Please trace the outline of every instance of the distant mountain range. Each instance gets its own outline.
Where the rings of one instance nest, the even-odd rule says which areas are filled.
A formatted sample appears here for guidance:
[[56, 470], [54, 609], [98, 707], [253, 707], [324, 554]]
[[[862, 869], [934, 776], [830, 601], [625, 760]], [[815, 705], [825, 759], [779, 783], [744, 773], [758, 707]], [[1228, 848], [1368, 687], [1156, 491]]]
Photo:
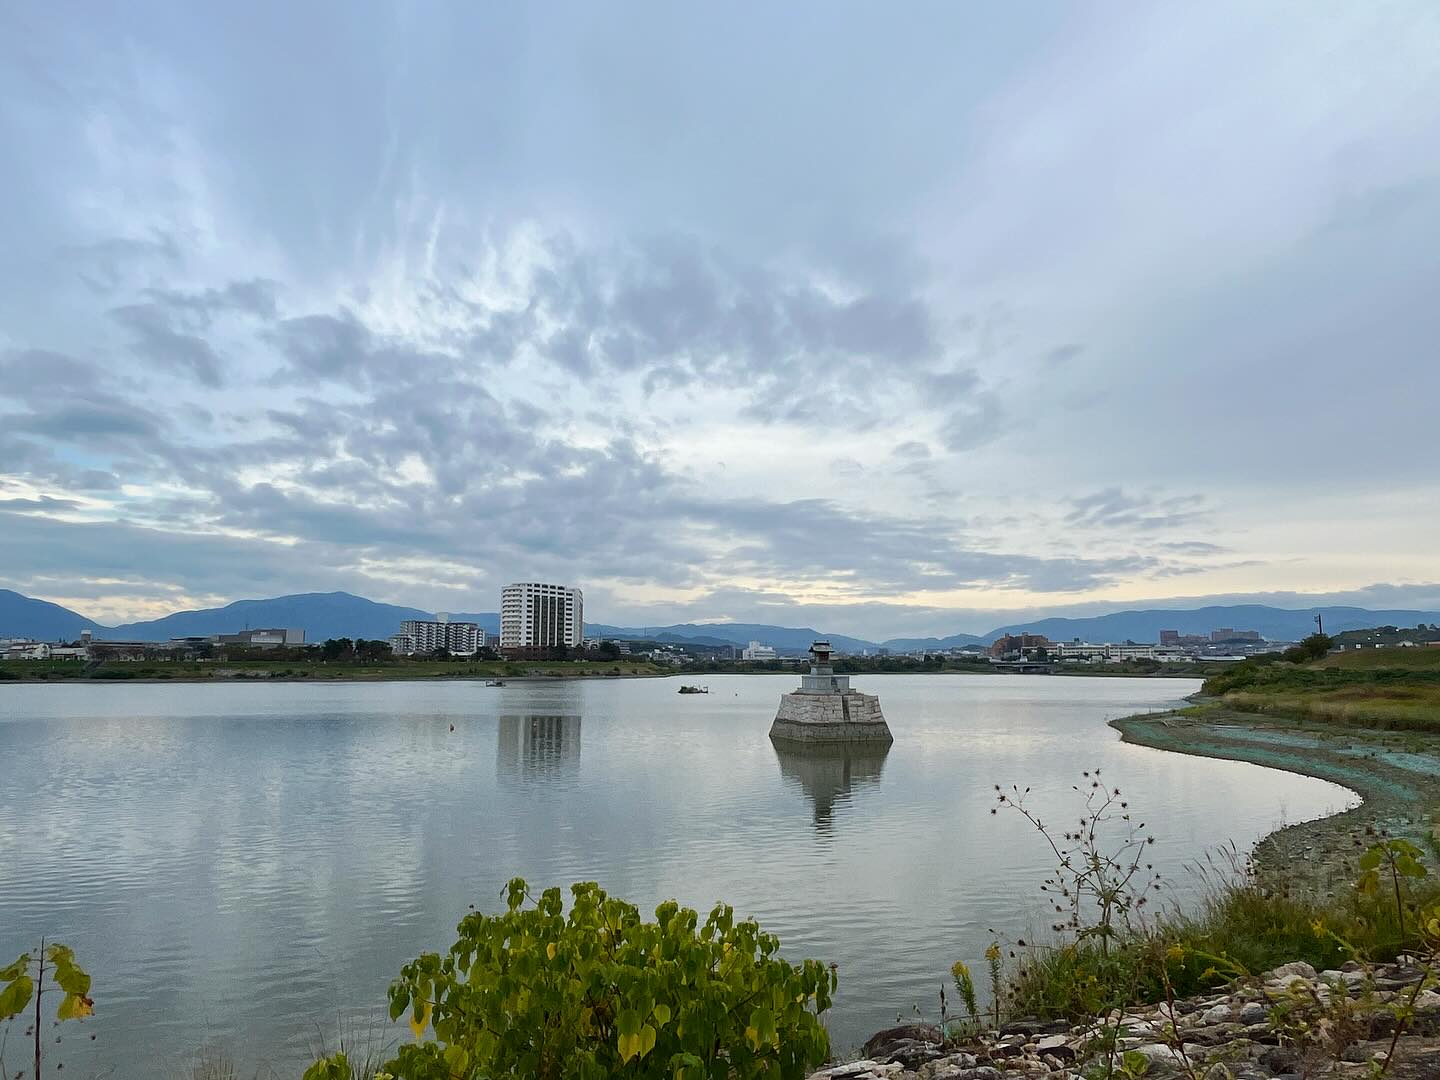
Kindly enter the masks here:
[[[334, 637], [382, 639], [398, 632], [402, 620], [434, 618], [434, 613], [408, 607], [379, 603], [343, 592], [299, 594], [263, 600], [243, 600], [218, 608], [179, 612], [153, 620], [105, 626], [58, 605], [25, 597], [10, 590], [0, 590], [0, 637], [28, 637], [40, 640], [74, 639], [86, 628], [96, 637], [117, 640], [164, 641], [171, 638], [238, 632], [248, 628], [275, 627], [303, 628], [309, 642]], [[488, 633], [499, 633], [499, 613], [453, 613], [453, 620], [478, 622]]]
[[1176, 630], [1182, 634], [1209, 634], [1211, 630], [1227, 627], [1238, 630], [1255, 630], [1268, 640], [1298, 640], [1316, 631], [1315, 615], [1320, 615], [1327, 633], [1385, 625], [1409, 626], [1440, 621], [1440, 613], [1409, 610], [1373, 610], [1354, 607], [1323, 607], [1292, 610], [1260, 605], [1231, 605], [1184, 609], [1153, 609], [1117, 612], [1089, 618], [1047, 618], [1000, 627], [984, 637], [988, 642], [1007, 633], [1025, 632], [1042, 634], [1055, 641], [1067, 641], [1076, 637], [1093, 642], [1156, 642], [1162, 629]]
[[[1314, 631], [1317, 613], [1330, 633], [1387, 625], [1414, 626], [1419, 622], [1440, 623], [1440, 612], [1330, 607], [1289, 610], [1260, 605], [1234, 605], [1184, 609], [1152, 609], [1116, 612], [1090, 618], [1046, 618], [999, 627], [983, 635], [959, 634], [941, 638], [896, 638], [878, 642], [801, 627], [738, 623], [690, 623], [636, 628], [590, 623], [585, 627], [588, 636], [721, 646], [742, 646], [755, 639], [785, 654], [801, 654], [815, 638], [826, 638], [840, 651], [944, 649], [989, 643], [1008, 633], [1041, 633], [1053, 640], [1154, 642], [1163, 628], [1186, 634], [1204, 634], [1221, 627], [1257, 631], [1271, 640], [1297, 640]], [[299, 594], [269, 599], [237, 601], [224, 607], [174, 613], [162, 618], [107, 627], [59, 605], [0, 589], [0, 637], [22, 637], [48, 641], [76, 639], [87, 628], [97, 639], [163, 641], [170, 638], [237, 632], [248, 628], [275, 627], [303, 628], [309, 642], [334, 637], [382, 639], [396, 633], [402, 620], [433, 618], [433, 613], [409, 607], [379, 603], [343, 592]], [[498, 613], [451, 613], [452, 620], [477, 622], [488, 633], [499, 634]]]

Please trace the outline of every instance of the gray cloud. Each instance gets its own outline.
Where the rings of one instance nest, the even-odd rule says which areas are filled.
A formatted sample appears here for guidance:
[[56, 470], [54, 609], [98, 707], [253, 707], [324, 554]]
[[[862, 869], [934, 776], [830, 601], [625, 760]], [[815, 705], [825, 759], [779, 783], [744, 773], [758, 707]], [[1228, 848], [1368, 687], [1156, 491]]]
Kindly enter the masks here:
[[131, 349], [142, 359], [176, 371], [188, 373], [203, 385], [213, 388], [221, 386], [224, 375], [224, 362], [213, 346], [201, 335], [176, 331], [165, 308], [156, 302], [121, 306], [110, 311], [112, 318], [131, 333]]
[[1205, 516], [1204, 499], [1197, 495], [1171, 496], [1161, 497], [1146, 493], [1130, 493], [1118, 487], [1112, 487], [1073, 499], [1064, 520], [1072, 526], [1092, 528], [1152, 530], [1174, 528], [1193, 524]]
[[[208, 595], [345, 586], [448, 608], [484, 607], [498, 579], [539, 574], [586, 581], [617, 611], [699, 594], [674, 615], [790, 607], [785, 590], [826, 588], [838, 613], [946, 627], [945, 609], [886, 601], [901, 594], [1130, 598], [1182, 579], [1193, 591], [1423, 579], [1440, 513], [1432, 464], [1440, 267], [1429, 239], [1440, 224], [1440, 65], [1431, 46], [1440, 16], [1424, 3], [1353, 9], [1326, 21], [1285, 1], [1135, 13], [1093, 8], [1046, 20], [1014, 8], [923, 6], [907, 21], [828, 11], [825, 47], [814, 48], [812, 9], [719, 20], [644, 4], [620, 24], [579, 8], [353, 8], [336, 49], [333, 12], [264, 3], [245, 9], [36, 11], [0, 26], [0, 138], [11, 148], [0, 275], [0, 481], [11, 504], [4, 566], [39, 581], [56, 566]], [[1390, 537], [1380, 545], [1292, 524], [1301, 515]], [[1345, 95], [1329, 92], [1337, 63], [1357, 76]], [[1223, 86], [1209, 78], [1217, 52], [1230, 63]]]

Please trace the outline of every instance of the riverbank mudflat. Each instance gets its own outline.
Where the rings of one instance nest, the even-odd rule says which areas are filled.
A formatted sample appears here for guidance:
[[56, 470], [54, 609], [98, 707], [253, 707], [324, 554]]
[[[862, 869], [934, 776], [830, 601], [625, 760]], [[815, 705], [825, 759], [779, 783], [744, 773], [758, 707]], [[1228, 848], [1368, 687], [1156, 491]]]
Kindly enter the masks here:
[[1126, 742], [1185, 754], [1249, 762], [1331, 781], [1357, 792], [1361, 805], [1327, 818], [1285, 826], [1263, 839], [1253, 851], [1257, 873], [1282, 878], [1290, 886], [1331, 898], [1338, 895], [1356, 879], [1355, 860], [1379, 832], [1404, 837], [1432, 850], [1436, 839], [1434, 816], [1440, 805], [1440, 736], [1411, 732], [1392, 732], [1242, 712], [1209, 703], [1175, 712], [1127, 717], [1110, 722]]

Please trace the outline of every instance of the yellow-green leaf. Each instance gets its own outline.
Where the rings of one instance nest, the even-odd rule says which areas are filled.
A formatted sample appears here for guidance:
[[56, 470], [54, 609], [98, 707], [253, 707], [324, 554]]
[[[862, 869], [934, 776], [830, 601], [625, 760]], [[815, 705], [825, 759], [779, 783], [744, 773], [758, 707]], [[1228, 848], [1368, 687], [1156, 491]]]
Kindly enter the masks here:
[[655, 1005], [652, 1014], [658, 1026], [663, 1027], [668, 1023], [671, 1017], [671, 1011], [668, 1005], [662, 1002]]
[[465, 1074], [468, 1068], [470, 1057], [469, 1053], [463, 1046], [451, 1045], [444, 1050], [443, 1058], [447, 1067], [453, 1075], [460, 1076]]
[[16, 962], [0, 971], [0, 982], [12, 982], [27, 971], [30, 960], [29, 955], [21, 955]]
[[69, 993], [63, 999], [57, 1011], [57, 1020], [79, 1019], [93, 1015], [93, 1000], [83, 994]]
[[638, 1034], [631, 1035], [620, 1034], [617, 1041], [617, 1048], [623, 1063], [628, 1063], [640, 1051], [640, 1038]]
[[23, 973], [8, 984], [0, 993], [0, 1020], [10, 1019], [24, 1010], [30, 1002], [33, 989], [32, 978]]
[[422, 1040], [425, 1032], [429, 1024], [432, 1012], [432, 1004], [428, 1000], [417, 1003], [409, 1024], [417, 1042]]

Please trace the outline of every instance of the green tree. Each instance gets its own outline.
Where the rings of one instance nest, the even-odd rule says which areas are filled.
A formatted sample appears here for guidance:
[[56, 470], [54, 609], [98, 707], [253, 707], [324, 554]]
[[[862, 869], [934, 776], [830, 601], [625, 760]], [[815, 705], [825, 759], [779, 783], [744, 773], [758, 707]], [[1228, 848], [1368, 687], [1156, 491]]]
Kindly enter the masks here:
[[321, 648], [321, 655], [323, 660], [332, 661], [353, 655], [354, 649], [354, 642], [349, 638], [332, 638], [325, 641]]

